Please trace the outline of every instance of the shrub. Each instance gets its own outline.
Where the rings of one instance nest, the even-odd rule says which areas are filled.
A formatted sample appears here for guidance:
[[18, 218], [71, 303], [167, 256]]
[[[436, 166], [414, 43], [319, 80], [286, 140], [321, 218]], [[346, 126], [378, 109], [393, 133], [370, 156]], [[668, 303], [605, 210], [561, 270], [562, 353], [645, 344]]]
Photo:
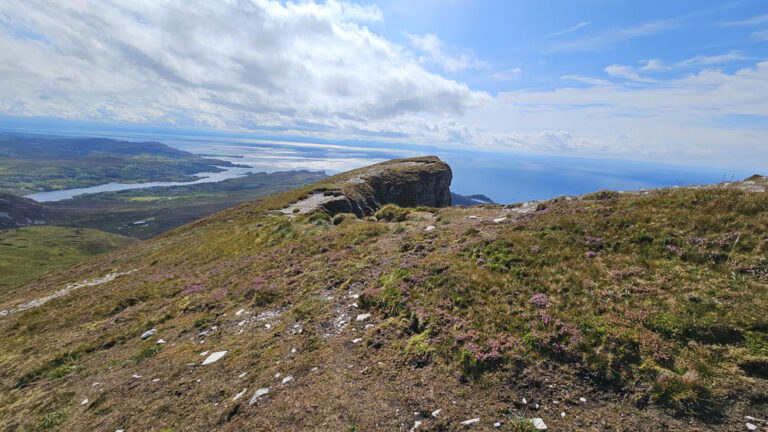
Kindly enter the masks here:
[[406, 208], [402, 208], [396, 205], [392, 204], [387, 204], [377, 211], [375, 214], [376, 219], [380, 221], [393, 221], [400, 222], [405, 221], [407, 217], [411, 210]]
[[46, 414], [38, 425], [38, 429], [45, 430], [52, 429], [64, 422], [67, 416], [67, 412], [63, 410], [59, 410], [54, 412]]
[[704, 414], [712, 411], [711, 399], [711, 395], [708, 388], [697, 373], [693, 371], [689, 371], [682, 375], [679, 375], [672, 372], [665, 371], [658, 376], [653, 385], [652, 394], [655, 399], [662, 405], [675, 411], [676, 413], [688, 415], [697, 414]]
[[146, 347], [132, 357], [137, 363], [147, 358], [152, 357], [158, 353], [161, 349], [161, 345], [153, 345]]
[[332, 222], [335, 225], [339, 225], [344, 222], [347, 221], [351, 221], [357, 219], [356, 215], [352, 213], [338, 213], [333, 217]]

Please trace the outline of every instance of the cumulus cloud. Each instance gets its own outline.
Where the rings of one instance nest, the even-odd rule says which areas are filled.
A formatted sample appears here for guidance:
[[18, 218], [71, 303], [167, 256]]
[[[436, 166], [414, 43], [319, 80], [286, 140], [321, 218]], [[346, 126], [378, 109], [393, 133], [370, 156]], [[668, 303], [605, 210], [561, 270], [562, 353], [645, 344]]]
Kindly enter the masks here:
[[[692, 162], [729, 160], [735, 163], [768, 160], [768, 128], [730, 128], [727, 120], [734, 116], [768, 120], [768, 61], [730, 73], [706, 69], [673, 79], [651, 81], [640, 73], [668, 66], [656, 59], [639, 69], [615, 64], [604, 68], [609, 79], [564, 74], [565, 87], [546, 90], [525, 88], [492, 96], [428, 70], [423, 63], [431, 62], [449, 71], [488, 67], [470, 53], [456, 55], [435, 35], [410, 37], [413, 47], [400, 46], [369, 30], [368, 23], [385, 20], [378, 8], [336, 1], [295, 3], [272, 0], [134, 0], [127, 2], [92, 0], [53, 2], [42, 0], [3, 0], [0, 4], [0, 114], [199, 128], [257, 131], [328, 138], [379, 138], [444, 146], [486, 148], [577, 155]], [[673, 19], [626, 29], [614, 37], [620, 40], [661, 32], [676, 24]], [[737, 59], [742, 54], [733, 52], [718, 56], [691, 58], [686, 71]], [[608, 34], [583, 41], [579, 48], [593, 48], [611, 40]], [[514, 78], [521, 72], [513, 68], [500, 73], [499, 78]]]
[[6, 17], [0, 28], [0, 111], [10, 115], [97, 119], [136, 122], [148, 121], [207, 127], [345, 128], [353, 125], [403, 121], [410, 117], [457, 115], [485, 100], [487, 95], [425, 70], [409, 52], [373, 33], [360, 22], [381, 20], [379, 8], [331, 1], [324, 3], [283, 3], [267, 0], [209, 2], [201, 0], [139, 0], [113, 3], [104, 1], [50, 2], [39, 0], [8, 0], [0, 3], [0, 16]]

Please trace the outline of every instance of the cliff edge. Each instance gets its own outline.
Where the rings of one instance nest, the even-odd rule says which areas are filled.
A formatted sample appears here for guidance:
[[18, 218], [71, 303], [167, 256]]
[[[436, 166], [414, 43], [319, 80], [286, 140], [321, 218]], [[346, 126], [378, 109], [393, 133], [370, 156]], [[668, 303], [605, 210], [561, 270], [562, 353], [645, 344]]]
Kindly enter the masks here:
[[278, 208], [272, 208], [286, 214], [309, 213], [319, 209], [331, 215], [342, 213], [353, 213], [359, 217], [373, 214], [377, 209], [386, 204], [394, 204], [404, 207], [424, 206], [429, 207], [446, 207], [451, 205], [450, 187], [452, 176], [451, 168], [435, 156], [393, 160], [347, 172], [328, 178], [298, 190], [276, 196], [274, 201]]

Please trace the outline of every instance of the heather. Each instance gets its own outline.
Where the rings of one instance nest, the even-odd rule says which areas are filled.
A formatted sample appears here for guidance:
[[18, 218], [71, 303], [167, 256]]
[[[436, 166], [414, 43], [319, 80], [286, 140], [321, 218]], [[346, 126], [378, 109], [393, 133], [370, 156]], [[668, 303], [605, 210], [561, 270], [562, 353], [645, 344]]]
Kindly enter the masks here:
[[[318, 189], [363, 188], [346, 180], [359, 174], [345, 174], [311, 186], [233, 208], [124, 249], [48, 275], [13, 292], [0, 308], [45, 295], [54, 287], [116, 271], [137, 270], [91, 289], [82, 289], [37, 307], [0, 318], [3, 352], [0, 356], [0, 422], [5, 430], [33, 430], [47, 424], [62, 430], [113, 429], [163, 430], [288, 430], [408, 430], [418, 421], [431, 430], [491, 429], [498, 420], [503, 430], [529, 430], [530, 418], [542, 418], [552, 430], [741, 430], [743, 416], [764, 413], [768, 399], [768, 322], [766, 316], [768, 196], [734, 187], [683, 188], [634, 193], [601, 192], [582, 197], [564, 197], [531, 205], [433, 208], [409, 208], [402, 220], [329, 213], [322, 207], [311, 213], [283, 214], [276, 211]], [[214, 364], [200, 364], [212, 351], [227, 353]], [[158, 333], [144, 341], [140, 336], [152, 328]]]

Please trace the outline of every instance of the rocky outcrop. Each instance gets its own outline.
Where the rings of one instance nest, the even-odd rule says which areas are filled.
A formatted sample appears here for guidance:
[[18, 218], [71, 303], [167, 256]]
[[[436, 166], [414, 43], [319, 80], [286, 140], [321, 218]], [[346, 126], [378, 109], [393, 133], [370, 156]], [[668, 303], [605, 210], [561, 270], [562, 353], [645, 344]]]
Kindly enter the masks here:
[[345, 213], [353, 213], [359, 216], [371, 215], [384, 204], [394, 204], [404, 207], [426, 206], [431, 207], [445, 207], [451, 205], [450, 185], [453, 175], [449, 166], [435, 156], [419, 158], [395, 160], [354, 171], [352, 176], [345, 180], [340, 191], [329, 191], [336, 197], [319, 205], [329, 214]]
[[393, 160], [344, 173], [323, 180], [307, 187], [305, 195], [301, 199], [279, 209], [283, 214], [309, 213], [319, 209], [331, 215], [342, 213], [353, 213], [359, 217], [373, 214], [377, 209], [386, 204], [394, 204], [404, 207], [426, 206], [431, 207], [445, 207], [451, 205], [450, 187], [452, 176], [451, 168], [435, 156]]

